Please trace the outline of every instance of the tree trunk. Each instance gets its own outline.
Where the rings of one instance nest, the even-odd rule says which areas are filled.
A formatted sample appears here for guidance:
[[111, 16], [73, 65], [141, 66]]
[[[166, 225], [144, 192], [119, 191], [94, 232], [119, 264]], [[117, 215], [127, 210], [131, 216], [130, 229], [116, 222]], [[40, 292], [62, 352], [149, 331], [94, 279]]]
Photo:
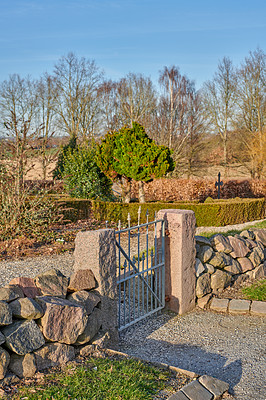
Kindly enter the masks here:
[[130, 203], [131, 197], [131, 180], [127, 178], [124, 178], [124, 182], [122, 188], [122, 199], [124, 203]]
[[143, 181], [139, 181], [138, 183], [139, 189], [139, 203], [145, 203], [145, 196], [144, 187], [144, 183]]
[[226, 135], [223, 139], [223, 144], [224, 160], [224, 176], [227, 177], [228, 175], [228, 164], [227, 147], [227, 133]]

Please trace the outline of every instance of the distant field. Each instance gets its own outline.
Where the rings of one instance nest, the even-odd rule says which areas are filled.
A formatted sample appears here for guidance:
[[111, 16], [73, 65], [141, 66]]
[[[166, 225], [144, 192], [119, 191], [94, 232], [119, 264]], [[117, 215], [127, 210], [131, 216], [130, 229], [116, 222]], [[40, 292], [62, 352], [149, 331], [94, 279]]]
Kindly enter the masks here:
[[[250, 178], [250, 175], [245, 167], [237, 164], [234, 164], [229, 166], [228, 174], [228, 178], [233, 179], [246, 179]], [[197, 176], [200, 177], [213, 178], [213, 179], [217, 178], [218, 172], [222, 173], [221, 174], [221, 179], [224, 179], [224, 167], [220, 166], [211, 166], [205, 169]], [[26, 174], [26, 179], [42, 179], [42, 170], [40, 161], [33, 159], [34, 167]], [[52, 179], [52, 172], [56, 165], [56, 161], [49, 165], [49, 174], [48, 179]]]

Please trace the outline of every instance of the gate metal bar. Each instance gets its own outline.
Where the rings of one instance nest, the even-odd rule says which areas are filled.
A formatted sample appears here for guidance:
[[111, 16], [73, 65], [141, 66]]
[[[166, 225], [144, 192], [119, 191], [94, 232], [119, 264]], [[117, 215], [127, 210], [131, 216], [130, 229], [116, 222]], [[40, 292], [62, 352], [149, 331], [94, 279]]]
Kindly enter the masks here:
[[[154, 221], [123, 229], [116, 231], [117, 238], [116, 243], [118, 250], [118, 271], [117, 275], [118, 293], [118, 330], [120, 331], [128, 327], [146, 317], [164, 308], [165, 304], [165, 286], [164, 241], [165, 235], [164, 220], [156, 220]], [[158, 243], [158, 226], [160, 229], [160, 243]], [[153, 234], [152, 243], [151, 242], [151, 234]], [[136, 254], [131, 258], [131, 253]], [[153, 233], [150, 229], [154, 228]]]

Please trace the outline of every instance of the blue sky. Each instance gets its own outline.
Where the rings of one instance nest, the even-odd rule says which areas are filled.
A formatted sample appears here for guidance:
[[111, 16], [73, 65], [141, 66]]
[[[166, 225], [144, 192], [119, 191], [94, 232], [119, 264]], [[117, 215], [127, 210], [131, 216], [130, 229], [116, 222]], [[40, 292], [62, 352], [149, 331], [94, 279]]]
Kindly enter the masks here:
[[52, 72], [54, 64], [62, 56], [72, 51], [78, 56], [94, 59], [99, 67], [104, 70], [107, 77], [116, 80], [130, 72], [143, 73], [157, 83], [159, 70], [166, 66], [178, 65], [181, 72], [195, 81], [198, 89], [206, 79], [211, 79], [219, 61], [225, 56], [231, 57], [235, 65], [239, 65], [249, 53], [259, 47], [265, 51], [266, 47], [266, 0], [260, 0], [107, 0], [0, 0], [0, 82], [8, 78], [9, 74], [17, 73], [23, 76], [28, 74], [37, 79], [44, 71]]

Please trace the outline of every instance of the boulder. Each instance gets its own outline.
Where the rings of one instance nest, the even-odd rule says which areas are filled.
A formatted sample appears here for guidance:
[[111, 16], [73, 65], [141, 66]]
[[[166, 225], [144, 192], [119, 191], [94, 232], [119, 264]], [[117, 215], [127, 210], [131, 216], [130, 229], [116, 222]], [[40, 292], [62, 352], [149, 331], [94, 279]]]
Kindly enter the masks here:
[[205, 268], [200, 259], [196, 258], [195, 266], [196, 276], [197, 277], [199, 277], [205, 270]]
[[245, 257], [243, 258], [238, 258], [237, 260], [240, 265], [241, 268], [241, 272], [244, 273], [248, 271], [253, 269], [254, 267], [254, 266], [250, 259]]
[[50, 341], [56, 341], [62, 343], [71, 344], [75, 343], [77, 339], [83, 332], [87, 323], [88, 316], [84, 307], [80, 305], [71, 302], [65, 299], [48, 297], [38, 297], [37, 300], [42, 307], [45, 313], [41, 319], [42, 331], [45, 338]]
[[93, 272], [89, 269], [86, 269], [82, 270], [78, 270], [73, 273], [70, 278], [70, 281], [68, 287], [68, 291], [72, 291], [89, 290], [94, 289], [96, 286], [96, 281]]
[[47, 271], [42, 274], [38, 275], [35, 279], [35, 283], [37, 287], [38, 288], [39, 288], [43, 296], [53, 296], [65, 298], [66, 297], [68, 282], [68, 278], [63, 275], [59, 270], [55, 269], [50, 269], [52, 270]]
[[197, 256], [203, 264], [204, 263], [208, 262], [209, 260], [213, 255], [213, 249], [209, 246], [201, 246], [199, 251], [197, 255]]
[[260, 265], [264, 260], [264, 251], [258, 246], [256, 247], [255, 247], [249, 256], [249, 258], [252, 263], [255, 267]]
[[251, 270], [252, 274], [252, 279], [262, 279], [266, 277], [266, 264], [264, 264], [266, 263], [262, 264], [255, 268], [254, 269], [252, 272]]
[[209, 239], [203, 236], [198, 236], [196, 235], [195, 237], [196, 243], [200, 245], [201, 246], [208, 245], [206, 246], [211, 246], [211, 243]]
[[254, 229], [253, 231], [255, 235], [256, 239], [256, 241], [260, 241], [264, 246], [265, 248], [266, 246], [266, 229]]
[[12, 312], [10, 307], [6, 302], [2, 301], [0, 301], [0, 326], [4, 326], [12, 324]]
[[87, 343], [93, 339], [93, 338], [98, 332], [101, 326], [102, 318], [102, 314], [100, 309], [96, 308], [95, 308], [93, 312], [89, 315], [86, 327], [82, 334], [80, 335], [75, 343], [77, 345], [81, 345]]
[[53, 367], [62, 364], [67, 363], [75, 358], [75, 352], [73, 347], [65, 344], [57, 343], [53, 343], [51, 344], [47, 344], [40, 349], [34, 352], [37, 370], [41, 370]]
[[44, 313], [41, 307], [37, 302], [30, 298], [21, 298], [9, 303], [10, 308], [11, 308], [13, 316], [17, 318], [30, 319], [37, 319], [42, 317]]
[[216, 270], [216, 272], [215, 273], [211, 275], [211, 286], [212, 290], [216, 291], [221, 290], [230, 285], [232, 279], [231, 275], [227, 272], [220, 270]]
[[232, 274], [233, 275], [235, 275], [241, 273], [242, 271], [241, 267], [237, 260], [233, 259], [232, 260], [232, 264], [228, 266], [224, 267], [224, 270]]
[[203, 273], [202, 275], [198, 277], [196, 285], [196, 295], [199, 299], [200, 298], [211, 292], [211, 287], [210, 282], [211, 284], [210, 274], [208, 273]]
[[11, 284], [7, 285], [4, 287], [9, 288], [16, 294], [17, 294], [18, 297], [16, 298], [23, 298], [25, 297], [23, 291], [19, 285], [14, 285], [16, 284], [12, 285]]
[[93, 310], [100, 301], [100, 297], [94, 293], [85, 291], [86, 290], [82, 290], [69, 294], [66, 298], [73, 303], [75, 303], [81, 305], [85, 308], [88, 315], [92, 313]]
[[212, 258], [207, 262], [217, 268], [221, 268], [220, 269], [224, 268], [224, 267], [232, 264], [232, 260], [234, 260], [228, 254], [221, 252], [214, 252]]
[[217, 234], [213, 236], [212, 236], [210, 240], [213, 247], [217, 252], [222, 252], [228, 254], [232, 252], [233, 250], [233, 248], [230, 243], [229, 239], [221, 234]]
[[39, 328], [34, 320], [28, 321], [20, 321], [16, 322], [9, 326], [4, 328], [2, 331], [6, 339], [5, 345], [15, 353], [19, 355], [24, 355], [33, 351], [39, 348], [45, 344], [45, 340]]
[[210, 293], [200, 298], [198, 298], [197, 302], [197, 306], [202, 309], [208, 308], [207, 307], [207, 306], [209, 302], [212, 297], [212, 294]]
[[20, 277], [12, 279], [9, 283], [9, 285], [15, 285], [19, 286], [22, 290], [25, 296], [31, 298], [35, 298], [35, 297], [40, 295], [41, 294], [40, 291], [35, 284], [34, 279], [25, 277]]
[[239, 239], [239, 238], [233, 236], [229, 236], [228, 238], [231, 246], [232, 246], [233, 250], [230, 254], [233, 258], [241, 257], [245, 257], [250, 251], [249, 247], [246, 245], [244, 240], [242, 239], [244, 238]]
[[28, 353], [23, 356], [17, 355], [18, 354], [13, 354], [11, 355], [10, 360], [9, 369], [16, 375], [21, 378], [29, 378], [33, 376], [36, 372], [37, 371], [34, 354], [32, 353]]
[[10, 356], [8, 352], [1, 347], [0, 348], [0, 379], [3, 379], [5, 376], [10, 360]]
[[255, 235], [253, 231], [247, 230], [245, 230], [241, 232], [240, 235], [241, 236], [248, 239], [253, 240], [251, 241], [255, 240]]
[[18, 298], [19, 298], [19, 296], [17, 292], [13, 288], [9, 287], [4, 287], [0, 288], [0, 301], [10, 302]]
[[251, 250], [258, 245], [257, 242], [254, 241], [250, 239], [246, 239], [245, 242], [245, 243], [249, 248]]
[[215, 270], [214, 266], [208, 263], [206, 263], [205, 266], [206, 269], [209, 274], [213, 274], [215, 271]]

